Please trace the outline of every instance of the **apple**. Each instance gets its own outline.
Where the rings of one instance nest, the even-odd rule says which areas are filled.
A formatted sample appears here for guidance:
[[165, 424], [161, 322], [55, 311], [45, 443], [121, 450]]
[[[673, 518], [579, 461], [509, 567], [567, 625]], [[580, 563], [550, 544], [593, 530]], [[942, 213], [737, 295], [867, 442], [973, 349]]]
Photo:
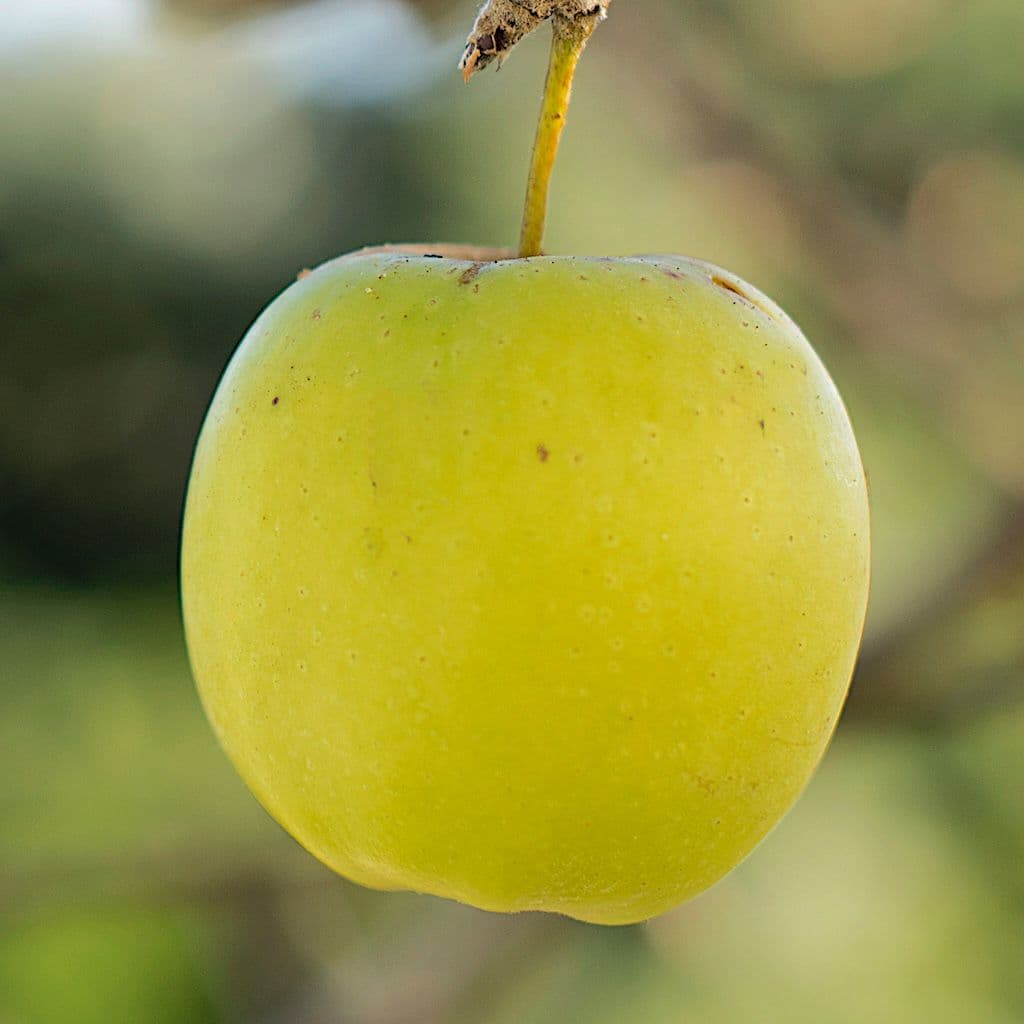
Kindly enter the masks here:
[[648, 919], [703, 890], [736, 865], [791, 807], [823, 754], [845, 698], [863, 626], [868, 585], [868, 509], [864, 475], [851, 427], [832, 380], [799, 329], [771, 300], [725, 270], [678, 256], [515, 258], [429, 246], [360, 251], [327, 263], [286, 289], [252, 326], [223, 377], [203, 428], [189, 485], [182, 553], [183, 611], [194, 672], [210, 721], [236, 767], [268, 811], [308, 850], [345, 877], [374, 888], [419, 890], [499, 911], [544, 910], [611, 925]]
[[866, 483], [850, 423], [827, 372], [795, 324], [767, 297], [721, 268], [679, 256], [608, 258], [541, 255], [547, 193], [577, 61], [608, 0], [543, 0], [525, 22], [521, 4], [488, 0], [461, 61], [465, 74], [506, 58], [513, 43], [550, 14], [554, 38], [517, 254], [430, 245], [368, 249], [329, 262], [283, 291], [246, 334], [218, 388], [197, 445], [184, 519], [181, 588], [188, 645], [199, 692], [221, 743], [257, 797], [298, 841], [337, 872], [369, 887], [426, 891], [496, 911], [547, 910], [606, 925], [642, 921], [696, 894], [734, 867], [790, 808], [821, 757], [840, 713], [863, 629], [869, 560]]

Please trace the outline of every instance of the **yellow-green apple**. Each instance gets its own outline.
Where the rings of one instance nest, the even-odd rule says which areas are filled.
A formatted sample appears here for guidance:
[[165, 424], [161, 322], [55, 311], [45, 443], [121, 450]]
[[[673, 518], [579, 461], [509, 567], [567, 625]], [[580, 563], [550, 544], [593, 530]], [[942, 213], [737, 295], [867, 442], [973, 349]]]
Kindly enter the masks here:
[[182, 557], [184, 611], [193, 670], [213, 726], [237, 768], [266, 808], [310, 851], [341, 874], [371, 887], [426, 891], [495, 910], [543, 909], [602, 923], [632, 922], [657, 914], [712, 884], [746, 855], [794, 802], [824, 751], [843, 703], [862, 630], [868, 583], [868, 512], [864, 476], [848, 418], [829, 375], [799, 330], [777, 306], [743, 281], [706, 263], [679, 257], [517, 259], [429, 247], [358, 252], [327, 263], [287, 289], [252, 326], [222, 379], [202, 432], [189, 488]]

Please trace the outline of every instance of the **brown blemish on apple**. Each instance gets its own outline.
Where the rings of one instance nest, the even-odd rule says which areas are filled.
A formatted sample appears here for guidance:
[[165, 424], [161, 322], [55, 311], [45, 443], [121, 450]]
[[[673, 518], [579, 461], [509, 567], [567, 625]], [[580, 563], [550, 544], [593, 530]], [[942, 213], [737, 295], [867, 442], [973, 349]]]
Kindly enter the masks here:
[[485, 266], [485, 263], [479, 261], [474, 263], [461, 274], [458, 281], [462, 285], [467, 285], [471, 283]]
[[734, 282], [730, 281], [719, 274], [714, 274], [711, 279], [713, 284], [740, 297], [751, 305], [756, 305], [752, 299]]
[[275, 396], [272, 400], [272, 404], [273, 406], [277, 406], [278, 405], [280, 400], [279, 396]]
[[727, 278], [719, 273], [714, 273], [711, 278], [712, 283], [718, 287], [736, 296], [746, 304], [757, 310], [774, 321], [779, 322], [780, 318], [777, 312], [766, 306], [760, 300], [746, 293], [741, 283]]
[[542, 463], [547, 462], [550, 456], [550, 452], [544, 444], [540, 442], [537, 446], [536, 450], [538, 458]]
[[714, 781], [698, 774], [694, 774], [692, 777], [696, 785], [709, 797], [714, 795], [716, 787]]

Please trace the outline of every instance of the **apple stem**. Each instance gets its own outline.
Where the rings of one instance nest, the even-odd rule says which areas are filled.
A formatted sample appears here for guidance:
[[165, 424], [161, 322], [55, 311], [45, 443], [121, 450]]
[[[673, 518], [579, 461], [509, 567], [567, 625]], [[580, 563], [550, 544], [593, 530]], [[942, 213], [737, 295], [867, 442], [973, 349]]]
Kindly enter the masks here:
[[602, 15], [574, 18], [556, 15], [553, 19], [553, 31], [551, 53], [530, 168], [518, 254], [522, 258], [541, 255], [551, 176], [566, 118], [575, 70], [587, 42]]

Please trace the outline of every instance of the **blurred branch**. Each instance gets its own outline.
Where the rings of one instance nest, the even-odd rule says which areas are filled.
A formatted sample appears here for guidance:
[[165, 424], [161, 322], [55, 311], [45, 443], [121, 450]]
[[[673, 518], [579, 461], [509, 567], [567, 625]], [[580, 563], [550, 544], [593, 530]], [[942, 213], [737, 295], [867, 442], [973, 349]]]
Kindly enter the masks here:
[[252, 902], [255, 893], [273, 894], [333, 884], [343, 888], [350, 885], [309, 857], [296, 857], [294, 870], [289, 862], [249, 863], [229, 855], [220, 857], [188, 847], [170, 846], [154, 855], [73, 862], [69, 857], [28, 871], [7, 865], [0, 880], [0, 918], [50, 905], [67, 906], [83, 902], [119, 902], [155, 906], [236, 906]]
[[293, 1021], [339, 1024], [453, 1024], [457, 1021], [475, 1021], [486, 1018], [486, 1009], [538, 963], [550, 957], [577, 925], [566, 918], [537, 914], [512, 917], [477, 912], [432, 900], [396, 931], [388, 927], [363, 938], [359, 949], [293, 993], [288, 1005], [279, 1013], [260, 1019], [260, 1024], [283, 1024]]
[[846, 712], [846, 720], [895, 723], [915, 727], [952, 727], [968, 719], [988, 714], [1024, 702], [1024, 504], [1010, 509], [1003, 529], [956, 581], [935, 596], [933, 602], [861, 656]]
[[[400, 930], [384, 927], [367, 932], [366, 909], [386, 906], [377, 895], [353, 885], [303, 853], [269, 862], [248, 862], [230, 853], [200, 855], [191, 846], [170, 846], [150, 856], [58, 863], [32, 870], [8, 869], [0, 879], [0, 919], [13, 920], [18, 914], [80, 906], [136, 905], [147, 908], [194, 908], [227, 913], [234, 935], [227, 947], [234, 998], [242, 1004], [243, 1019], [266, 1024], [302, 1021], [311, 1024], [435, 1024], [477, 1019], [481, 1002], [495, 1001], [521, 975], [549, 955], [573, 929], [584, 927], [566, 918], [537, 914], [510, 917], [477, 912], [435, 900], [425, 901], [413, 919], [403, 916]], [[351, 955], [324, 968], [295, 944], [282, 916], [282, 905], [297, 896], [321, 901], [328, 895], [351, 913], [352, 933], [360, 933]]]

